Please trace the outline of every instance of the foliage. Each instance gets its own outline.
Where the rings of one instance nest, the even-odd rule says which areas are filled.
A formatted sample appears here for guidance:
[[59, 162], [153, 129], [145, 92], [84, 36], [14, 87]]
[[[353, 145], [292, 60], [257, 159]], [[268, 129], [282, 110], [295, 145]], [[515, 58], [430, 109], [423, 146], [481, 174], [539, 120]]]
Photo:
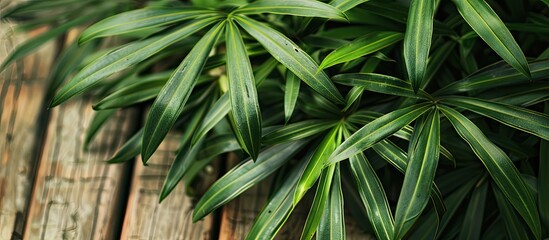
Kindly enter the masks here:
[[272, 189], [272, 194], [248, 235], [249, 239], [271, 239], [282, 227], [296, 206], [312, 188], [316, 188], [302, 238], [337, 239], [345, 239], [344, 202], [363, 209], [352, 213], [359, 219], [368, 219], [371, 228], [364, 228], [380, 239], [477, 238], [549, 238], [549, 196], [546, 186], [549, 175], [549, 101], [549, 22], [547, 1], [435, 0], [390, 1], [344, 0], [320, 1], [313, 0], [205, 1], [56, 0], [52, 1], [30, 1], [5, 12], [2, 18], [20, 21], [24, 30], [50, 24], [51, 30], [21, 45], [3, 62], [2, 69], [21, 58], [49, 40], [59, 37], [76, 26], [87, 26], [78, 39], [64, 48], [51, 75], [52, 108], [82, 93], [91, 93], [97, 100], [97, 115], [87, 142], [116, 109], [151, 104], [143, 127], [108, 161], [117, 162], [128, 161], [140, 154], [145, 165], [168, 132], [175, 129], [183, 132], [178, 153], [166, 180], [160, 199], [164, 199], [182, 178], [191, 182], [197, 171], [230, 151], [247, 157], [222, 177], [199, 199], [192, 220], [198, 221], [271, 175], [280, 176]]

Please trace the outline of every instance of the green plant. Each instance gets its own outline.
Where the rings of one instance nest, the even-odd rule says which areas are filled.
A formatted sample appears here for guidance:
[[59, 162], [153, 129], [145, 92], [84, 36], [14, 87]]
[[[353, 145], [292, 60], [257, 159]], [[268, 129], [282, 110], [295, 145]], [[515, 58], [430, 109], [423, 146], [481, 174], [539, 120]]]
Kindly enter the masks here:
[[[152, 101], [145, 124], [108, 162], [124, 162], [141, 154], [144, 165], [169, 131], [174, 128], [184, 132], [179, 149], [159, 199], [163, 200], [183, 177], [189, 183], [199, 170], [223, 153], [232, 152], [250, 156], [222, 177], [200, 198], [193, 215], [196, 222], [270, 175], [280, 176], [268, 202], [257, 218], [247, 238], [272, 238], [285, 222], [298, 202], [316, 184], [314, 199], [301, 238], [340, 239], [345, 238], [344, 201], [358, 220], [371, 223], [364, 228], [379, 239], [480, 238], [540, 239], [549, 236], [549, 191], [546, 185], [549, 178], [549, 47], [549, 3], [545, 1], [424, 0], [396, 1], [336, 0], [323, 2], [312, 0], [208, 1], [139, 1], [59, 0], [30, 2], [14, 8], [2, 17], [23, 21], [26, 28], [46, 23], [56, 25], [51, 31], [30, 41], [14, 51], [3, 67], [31, 51], [45, 41], [58, 36], [74, 26], [93, 23], [83, 31], [78, 40], [63, 50], [52, 73], [52, 108], [83, 92], [90, 92], [99, 100], [94, 107], [98, 111], [88, 142], [114, 110]], [[109, 48], [99, 54], [89, 54], [111, 38], [127, 43]], [[75, 8], [86, 9], [83, 13], [72, 13]], [[49, 14], [60, 11], [63, 19]]]

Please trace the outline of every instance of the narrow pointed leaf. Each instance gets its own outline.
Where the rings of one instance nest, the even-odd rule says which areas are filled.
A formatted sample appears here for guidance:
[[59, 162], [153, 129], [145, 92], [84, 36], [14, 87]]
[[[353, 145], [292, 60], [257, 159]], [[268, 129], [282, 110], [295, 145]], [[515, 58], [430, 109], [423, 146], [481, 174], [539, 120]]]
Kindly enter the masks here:
[[325, 136], [316, 149], [315, 152], [308, 161], [307, 167], [305, 169], [298, 182], [295, 193], [294, 198], [294, 205], [298, 205], [297, 204], [305, 194], [314, 184], [320, 176], [328, 158], [337, 145], [338, 134], [340, 131], [340, 127], [339, 125], [335, 127]]
[[216, 11], [196, 8], [145, 8], [136, 10], [124, 12], [107, 18], [100, 21], [87, 28], [84, 32], [82, 32], [78, 40], [79, 44], [82, 44], [96, 38], [130, 33], [144, 30], [157, 28], [163, 26], [190, 19], [200, 17], [212, 16], [216, 14]]
[[243, 6], [232, 13], [237, 14], [241, 14], [245, 15], [250, 14], [259, 14], [266, 13], [301, 16], [306, 17], [317, 17], [333, 19], [346, 20], [346, 16], [338, 9], [330, 5], [314, 0], [302, 0], [298, 1], [290, 0], [259, 0]]
[[401, 239], [418, 219], [426, 206], [428, 202], [432, 184], [437, 167], [440, 150], [440, 122], [438, 110], [435, 109], [425, 118], [416, 125], [411, 143], [408, 157], [409, 161], [405, 173], [404, 181], [397, 205], [395, 215], [395, 228], [394, 239]]
[[[199, 139], [203, 137], [209, 131], [230, 112], [230, 108], [229, 95], [226, 93], [219, 98], [209, 111], [203, 121], [200, 127], [193, 136], [192, 141], [193, 144]], [[270, 58], [261, 65], [254, 70], [254, 78], [256, 82], [255, 85], [260, 85], [275, 68], [278, 63], [274, 58]]]
[[[538, 186], [544, 186], [549, 180], [549, 141], [545, 140], [540, 140], [539, 165]], [[546, 230], [549, 231], [549, 188], [545, 187], [538, 187], [538, 201], [540, 216]], [[545, 113], [549, 115], [549, 103], [545, 102]]]
[[354, 178], [357, 185], [357, 189], [362, 200], [363, 204], [367, 211], [367, 215], [377, 239], [384, 240], [391, 240], [394, 233], [394, 222], [392, 213], [387, 198], [385, 191], [376, 173], [363, 153], [359, 153], [359, 154], [352, 156], [349, 161]]
[[212, 158], [223, 153], [239, 150], [240, 146], [235, 138], [233, 134], [223, 134], [221, 135], [216, 135], [211, 137], [204, 140], [206, 143], [201, 150], [200, 155], [201, 161], [203, 160]]
[[[394, 167], [399, 171], [404, 174], [408, 164], [408, 155], [399, 147], [389, 140], [385, 139], [380, 141], [372, 146], [372, 149], [380, 156]], [[441, 193], [437, 184], [433, 181], [431, 188], [430, 194], [431, 202], [435, 210], [439, 217], [444, 215], [446, 211], [446, 207]]]
[[[319, 184], [317, 186], [314, 199], [307, 217], [300, 239], [303, 240], [311, 240], [316, 231], [323, 216], [330, 193], [333, 177], [335, 170], [335, 163], [323, 170], [320, 176]], [[295, 197], [294, 199], [294, 206], [295, 204]]]
[[143, 129], [141, 129], [136, 133], [123, 145], [118, 150], [110, 159], [105, 162], [110, 163], [120, 163], [125, 162], [134, 158], [138, 156], [141, 151], [141, 146], [143, 135]]
[[197, 204], [193, 213], [193, 221], [195, 222], [201, 219], [211, 212], [229, 202], [240, 194], [268, 176], [279, 168], [293, 156], [305, 145], [306, 141], [297, 141], [276, 145], [262, 151], [255, 162], [250, 159], [237, 166], [227, 173], [213, 184], [201, 198]]
[[500, 62], [484, 68], [461, 80], [448, 85], [436, 92], [437, 95], [443, 95], [459, 92], [479, 91], [484, 90], [498, 88], [496, 87], [508, 86], [523, 83], [527, 83], [545, 78], [549, 75], [549, 60], [540, 60], [529, 63], [529, 66], [531, 74], [531, 79], [525, 76], [507, 64]]
[[177, 68], [161, 91], [151, 107], [144, 128], [144, 135], [142, 147], [142, 157], [145, 162], [155, 151], [175, 122], [181, 113], [186, 102], [200, 74], [210, 52], [223, 28], [224, 23], [218, 23], [197, 43]]
[[305, 120], [303, 121], [289, 124], [270, 132], [263, 137], [263, 142], [266, 144], [274, 144], [281, 143], [289, 141], [293, 141], [305, 138], [322, 132], [326, 130], [335, 126], [336, 122], [328, 120]]
[[441, 105], [440, 109], [451, 123], [459, 134], [469, 145], [485, 166], [496, 184], [502, 191], [507, 198], [527, 223], [537, 239], [541, 239], [541, 226], [538, 214], [538, 209], [534, 199], [529, 191], [527, 186], [509, 157], [499, 148], [491, 142], [487, 138], [478, 127], [473, 124], [470, 120], [455, 110]]
[[83, 60], [95, 51], [99, 43], [92, 43], [82, 47], [79, 47], [75, 41], [64, 48], [60, 55], [56, 59], [54, 66], [50, 70], [48, 77], [48, 90], [46, 95], [47, 99], [51, 99], [55, 93], [61, 85], [73, 71], [77, 70], [81, 65]]
[[152, 99], [158, 95], [163, 86], [165, 82], [152, 81], [148, 82], [139, 82], [135, 84], [125, 87], [111, 94], [104, 98], [92, 107], [96, 110], [102, 110], [128, 107], [132, 105]]
[[465, 184], [464, 184], [457, 190], [453, 192], [448, 196], [444, 200], [447, 207], [448, 205], [448, 210], [443, 217], [440, 222], [438, 232], [439, 238], [441, 233], [442, 233], [450, 223], [453, 218], [457, 212], [460, 206], [471, 190], [475, 185], [479, 178], [474, 178]]
[[207, 113], [198, 130], [194, 134], [192, 140], [192, 144], [195, 144], [200, 138], [204, 137], [209, 130], [210, 130], [230, 112], [230, 105], [229, 94], [223, 94], [214, 104]]
[[331, 188], [328, 199], [327, 198], [326, 208], [323, 212], [317, 231], [317, 240], [346, 240], [344, 213], [344, 205], [342, 188], [341, 184], [340, 165], [338, 162], [336, 165]]
[[518, 129], [539, 137], [546, 140], [549, 140], [549, 115], [530, 110], [525, 108], [493, 102], [475, 98], [465, 97], [459, 97], [445, 97], [442, 102], [469, 110], [479, 114], [493, 119], [507, 125]]
[[181, 180], [189, 169], [193, 162], [197, 160], [197, 156], [201, 149], [204, 141], [202, 140], [196, 144], [191, 147], [187, 144], [183, 146], [177, 154], [168, 172], [165, 180], [162, 187], [159, 198], [159, 202], [162, 202], [173, 190]]
[[284, 100], [284, 104], [285, 122], [289, 121], [291, 117], [295, 107], [299, 93], [300, 85], [300, 80], [292, 72], [288, 71], [286, 75], [286, 79]]
[[245, 239], [248, 240], [272, 240], [288, 219], [291, 213], [294, 209], [293, 201], [293, 197], [296, 185], [300, 175], [306, 165], [303, 160], [299, 165], [293, 167], [291, 171], [274, 195], [270, 198], [255, 220]]
[[101, 128], [107, 121], [109, 119], [116, 113], [116, 110], [106, 110], [104, 111], [99, 111], [95, 112], [95, 114], [89, 126], [84, 142], [84, 147], [87, 149], [89, 145], [97, 134]]
[[351, 74], [343, 74], [337, 75], [332, 78], [335, 82], [346, 85], [364, 87], [365, 90], [387, 94], [400, 96], [412, 98], [429, 99], [431, 97], [427, 93], [422, 90], [418, 90], [418, 94], [414, 93], [414, 91], [409, 83], [400, 79], [391, 76], [374, 73], [353, 73]]
[[44, 33], [38, 36], [31, 38], [19, 46], [12, 52], [8, 56], [0, 66], [0, 72], [4, 70], [7, 66], [11, 64], [15, 61], [29, 54], [48, 41], [66, 32], [72, 28], [79, 25], [83, 24], [95, 17], [94, 13], [89, 15], [85, 15], [64, 23], [52, 29], [50, 29]]
[[453, 0], [453, 1], [461, 15], [472, 28], [492, 49], [508, 63], [524, 75], [530, 78], [530, 73], [527, 61], [520, 47], [515, 41], [513, 37], [500, 18], [484, 0]]
[[481, 230], [483, 221], [484, 211], [486, 203], [486, 199], [488, 190], [488, 181], [484, 181], [479, 184], [474, 189], [465, 214], [464, 221], [460, 233], [458, 237], [459, 240], [465, 240], [480, 239], [481, 235]]
[[433, 30], [433, 21], [435, 9], [435, 0], [411, 0], [406, 26], [406, 31], [404, 39], [404, 43], [403, 54], [409, 79], [414, 91], [417, 92], [422, 85], [426, 74], [428, 60]]
[[244, 151], [248, 153], [253, 159], [256, 159], [259, 151], [261, 136], [261, 115], [259, 107], [258, 97], [251, 65], [240, 33], [236, 25], [231, 21], [227, 21], [226, 32], [227, 64], [227, 73], [229, 85], [229, 95], [231, 108], [232, 118], [235, 123], [235, 134]]
[[318, 64], [306, 53], [294, 43], [282, 34], [260, 22], [258, 22], [250, 18], [240, 16], [235, 18], [240, 25], [253, 37], [262, 44], [269, 53], [276, 59], [317, 92], [334, 102], [344, 104], [344, 98], [326, 74], [322, 71], [318, 72]]
[[330, 6], [331, 5], [340, 10], [344, 12], [345, 12], [353, 8], [362, 3], [369, 1], [370, 0], [334, 0], [330, 2]]
[[334, 151], [329, 160], [330, 163], [337, 162], [348, 158], [372, 146], [372, 145], [396, 132], [408, 124], [427, 111], [431, 106], [427, 104], [420, 104], [396, 110], [380, 117], [364, 126], [353, 134], [338, 147]]
[[505, 224], [506, 228], [507, 235], [509, 239], [531, 239], [531, 236], [529, 236], [527, 227], [521, 219], [517, 217], [517, 213], [511, 204], [507, 200], [501, 191], [497, 188], [493, 188], [494, 195], [495, 197], [500, 214]]
[[[380, 113], [369, 111], [359, 110], [352, 114], [348, 119], [351, 122], [365, 125], [383, 115]], [[405, 126], [393, 134], [395, 137], [409, 141], [412, 134], [413, 128], [409, 126]], [[452, 153], [447, 149], [441, 145], [440, 149], [441, 153], [444, 157], [455, 165], [456, 164], [456, 160]]]
[[169, 34], [148, 39], [128, 44], [120, 48], [106, 54], [88, 65], [72, 78], [68, 83], [64, 85], [51, 102], [50, 107], [56, 106], [74, 96], [80, 94], [112, 74], [122, 70], [144, 60], [149, 57], [157, 53], [161, 50], [178, 41], [215, 22], [215, 18], [209, 18], [193, 22]]
[[347, 62], [378, 51], [395, 44], [404, 38], [402, 33], [394, 32], [373, 32], [375, 33], [370, 33], [362, 37], [358, 38], [351, 42], [343, 46], [338, 48], [329, 54], [321, 63], [319, 68], [322, 69], [341, 63]]

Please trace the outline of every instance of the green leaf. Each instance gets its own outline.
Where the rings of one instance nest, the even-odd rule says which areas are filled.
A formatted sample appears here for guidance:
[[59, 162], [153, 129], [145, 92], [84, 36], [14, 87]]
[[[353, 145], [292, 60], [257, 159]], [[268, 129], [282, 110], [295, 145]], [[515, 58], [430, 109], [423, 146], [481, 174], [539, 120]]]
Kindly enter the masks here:
[[194, 134], [192, 138], [192, 144], [194, 144], [200, 139], [206, 135], [209, 130], [210, 130], [230, 112], [230, 107], [229, 94], [223, 94], [214, 104], [207, 113], [198, 130]]
[[346, 85], [363, 87], [369, 91], [412, 98], [428, 99], [432, 98], [427, 93], [422, 90], [418, 90], [418, 94], [414, 93], [411, 85], [407, 82], [397, 78], [391, 76], [374, 73], [352, 73], [350, 74], [343, 74], [337, 75], [332, 78], [335, 82]]
[[[404, 174], [407, 168], [408, 160], [408, 155], [399, 147], [389, 140], [385, 139], [380, 141], [372, 146], [372, 149], [380, 156], [394, 167], [399, 171]], [[431, 192], [430, 196], [433, 204], [438, 215], [442, 215], [446, 211], [444, 203], [442, 199], [442, 194], [437, 186], [434, 182], [431, 188]], [[442, 146], [440, 149], [443, 150]]]
[[302, 174], [296, 188], [293, 205], [297, 205], [297, 204], [305, 194], [314, 184], [320, 176], [328, 158], [328, 157], [337, 145], [341, 129], [340, 130], [341, 125], [337, 125], [325, 136], [316, 149], [315, 152], [308, 161], [307, 166]]
[[343, 192], [342, 191], [340, 169], [339, 162], [336, 165], [331, 188], [328, 199], [326, 205], [325, 203], [326, 208], [323, 212], [317, 231], [317, 240], [335, 240], [339, 239], [342, 240], [346, 239], [344, 212]]
[[528, 235], [527, 229], [525, 225], [521, 219], [517, 218], [517, 214], [515, 210], [512, 206], [506, 199], [502, 192], [497, 188], [493, 188], [494, 195], [497, 203], [500, 214], [505, 224], [507, 235], [509, 239], [531, 239], [531, 236]]
[[[540, 141], [539, 165], [538, 186], [544, 186], [549, 180], [549, 141], [545, 140]], [[538, 187], [538, 201], [540, 216], [546, 230], [549, 231], [549, 188], [545, 187]], [[545, 113], [549, 115], [549, 103], [545, 102]]]
[[528, 82], [546, 78], [549, 73], [549, 60], [541, 60], [532, 62], [528, 65], [531, 72], [531, 77], [530, 79], [526, 77], [507, 64], [497, 63], [484, 68], [469, 76], [461, 80], [448, 85], [435, 92], [435, 95], [445, 95], [460, 92], [478, 91], [492, 89], [499, 87], [524, 83], [530, 83]]
[[92, 25], [82, 32], [78, 40], [79, 44], [82, 44], [96, 38], [119, 35], [157, 28], [182, 21], [198, 17], [210, 17], [217, 14], [215, 11], [196, 8], [144, 8], [125, 12], [106, 18]]
[[289, 71], [287, 71], [286, 76], [286, 82], [285, 87], [284, 104], [285, 122], [287, 123], [290, 119], [294, 110], [297, 100], [299, 93], [300, 85], [300, 81], [298, 77], [296, 75]]
[[357, 189], [362, 200], [363, 204], [367, 211], [367, 215], [377, 239], [384, 240], [391, 240], [394, 233], [394, 222], [386, 194], [378, 177], [368, 160], [362, 152], [351, 157], [349, 161], [354, 178], [357, 185]]
[[209, 31], [193, 48], [177, 68], [161, 91], [150, 109], [145, 125], [144, 135], [142, 147], [142, 157], [145, 162], [152, 155], [173, 125], [183, 110], [183, 108], [200, 74], [208, 56], [218, 37], [222, 31], [224, 23], [220, 22]]
[[438, 237], [440, 237], [440, 234], [443, 232], [453, 219], [460, 206], [471, 190], [474, 187], [478, 180], [478, 178], [474, 178], [461, 185], [460, 185], [459, 189], [453, 192], [447, 197], [444, 199], [447, 207], [448, 205], [448, 210], [443, 217], [439, 225], [438, 233]]
[[224, 134], [220, 135], [216, 135], [211, 137], [204, 140], [207, 144], [204, 146], [199, 154], [201, 159], [201, 161], [211, 159], [220, 154], [238, 150], [240, 149], [240, 145], [239, 145], [237, 140], [235, 139], [233, 134]]
[[243, 6], [233, 12], [233, 14], [240, 14], [244, 15], [251, 14], [260, 14], [265, 13], [289, 15], [308, 17], [317, 17], [333, 19], [346, 20], [346, 15], [338, 9], [330, 5], [314, 0], [302, 0], [298, 1], [290, 0], [259, 0]]
[[338, 147], [335, 150], [330, 157], [329, 162], [332, 163], [346, 159], [372, 146], [372, 145], [396, 132], [408, 124], [431, 108], [431, 105], [427, 104], [419, 104], [396, 110], [380, 117], [364, 126], [347, 139]]
[[159, 198], [159, 202], [162, 202], [173, 190], [181, 180], [189, 169], [192, 163], [197, 160], [198, 153], [199, 153], [202, 147], [203, 141], [200, 141], [191, 147], [188, 143], [183, 146], [176, 155], [175, 159], [170, 168], [168, 172], [165, 180], [162, 187]]
[[512, 105], [524, 107], [528, 107], [549, 100], [549, 83], [545, 82], [541, 82], [539, 83], [532, 83], [526, 84], [519, 86], [512, 86], [505, 88], [498, 88], [498, 91], [485, 92], [475, 96], [484, 99], [488, 99], [493, 102], [496, 102], [502, 104]]
[[[214, 105], [207, 114], [200, 127], [193, 136], [192, 141], [193, 144], [199, 139], [201, 138], [216, 125], [229, 113], [230, 109], [229, 94], [225, 93], [218, 99]], [[278, 63], [275, 59], [270, 58], [261, 65], [255, 69], [254, 74], [256, 85], [260, 85], [274, 69]]]
[[403, 33], [393, 32], [375, 32], [364, 35], [364, 36], [356, 39], [350, 43], [338, 48], [332, 52], [324, 59], [320, 65], [319, 69], [323, 69], [341, 63], [347, 62], [378, 51], [390, 46], [400, 41], [403, 37]]
[[48, 76], [48, 90], [46, 95], [47, 99], [51, 99], [60, 86], [70, 74], [81, 66], [83, 60], [96, 50], [98, 43], [92, 43], [82, 47], [79, 47], [75, 40], [66, 46], [60, 54], [56, 59], [54, 64]]
[[249, 34], [262, 44], [269, 53], [276, 59], [317, 92], [334, 102], [344, 104], [344, 99], [330, 79], [323, 71], [317, 72], [318, 66], [314, 60], [294, 43], [282, 34], [260, 22], [247, 17], [235, 16], [237, 21]]
[[116, 110], [107, 110], [103, 111], [96, 111], [91, 123], [90, 122], [89, 126], [84, 142], [84, 148], [87, 149], [89, 145], [97, 134], [101, 128], [116, 112]]
[[[333, 164], [321, 171], [321, 175], [319, 172], [320, 178], [319, 183], [316, 190], [314, 199], [307, 217], [300, 239], [303, 240], [308, 240], [312, 239], [318, 227], [324, 212], [330, 193], [330, 191], [336, 164]], [[295, 195], [294, 197], [294, 206], [295, 204]], [[298, 187], [299, 189], [299, 182]]]
[[328, 120], [306, 120], [286, 125], [275, 130], [270, 132], [263, 137], [263, 143], [268, 144], [274, 144], [297, 140], [301, 139], [317, 134], [335, 126], [336, 122]]
[[404, 38], [404, 43], [403, 54], [409, 79], [413, 88], [414, 92], [418, 91], [422, 85], [426, 74], [427, 66], [433, 31], [433, 21], [435, 10], [435, 0], [411, 0], [406, 27], [406, 32]]
[[527, 186], [509, 157], [499, 148], [487, 139], [480, 129], [476, 126], [468, 119], [457, 111], [447, 107], [440, 105], [439, 108], [444, 114], [454, 127], [458, 133], [469, 145], [485, 166], [496, 184], [502, 191], [507, 198], [528, 224], [537, 239], [541, 239], [541, 227], [538, 215], [538, 210], [533, 197], [529, 191]]
[[81, 25], [97, 16], [93, 14], [89, 15], [84, 15], [62, 24], [54, 28], [50, 29], [44, 33], [38, 36], [31, 38], [17, 47], [13, 52], [11, 52], [0, 66], [0, 72], [4, 70], [7, 66], [31, 53], [39, 47], [46, 43], [48, 41], [68, 31], [72, 28]]
[[267, 202], [264, 207], [258, 215], [253, 224], [246, 237], [246, 240], [269, 240], [273, 239], [277, 233], [283, 226], [283, 225], [287, 220], [294, 209], [293, 202], [293, 196], [297, 182], [301, 173], [306, 165], [304, 160], [299, 165], [293, 166], [291, 171], [275, 193]]
[[254, 76], [256, 83], [257, 86], [261, 85], [261, 84], [272, 72], [276, 67], [278, 65], [278, 61], [271, 57], [270, 58], [266, 60], [259, 66], [254, 69]]
[[458, 10], [464, 19], [481, 38], [500, 56], [508, 63], [524, 75], [530, 78], [530, 73], [527, 61], [522, 51], [519, 46], [515, 41], [513, 37], [502, 21], [487, 3], [483, 0], [453, 0]]
[[137, 78], [135, 83], [127, 86], [125, 86], [107, 96], [97, 103], [93, 105], [94, 109], [98, 110], [127, 107], [137, 103], [143, 102], [152, 99], [157, 96], [160, 91], [165, 83], [169, 79], [171, 72], [163, 72], [165, 73], [153, 74], [149, 77], [143, 78]]
[[369, 1], [370, 0], [334, 0], [330, 2], [330, 6], [331, 5], [340, 10], [343, 12], [345, 12], [353, 8], [362, 3]]
[[109, 163], [120, 163], [125, 162], [138, 156], [141, 151], [141, 146], [143, 135], [143, 129], [141, 129], [136, 133], [121, 147], [118, 150], [110, 159], [105, 162]]
[[66, 84], [61, 89], [50, 103], [50, 107], [56, 106], [72, 97], [85, 91], [93, 86], [103, 79], [115, 73], [142, 61], [174, 43], [186, 37], [215, 22], [216, 18], [209, 18], [193, 22], [169, 34], [131, 43], [108, 53], [89, 64], [77, 74]]
[[428, 116], [419, 121], [414, 130], [410, 144], [408, 158], [409, 160], [406, 168], [404, 180], [399, 199], [397, 204], [395, 216], [395, 226], [394, 239], [402, 239], [408, 231], [421, 215], [428, 202], [432, 184], [437, 167], [440, 150], [440, 122], [438, 110], [434, 109]]
[[244, 151], [248, 153], [253, 159], [256, 159], [259, 151], [261, 136], [261, 115], [259, 107], [258, 97], [251, 65], [247, 55], [243, 40], [237, 27], [230, 19], [226, 24], [227, 72], [229, 87], [229, 94], [231, 109], [231, 118], [235, 124], [234, 132], [237, 138]]
[[466, 211], [463, 223], [458, 239], [463, 240], [480, 239], [481, 235], [481, 230], [483, 221], [484, 211], [486, 203], [486, 198], [488, 190], [488, 182], [480, 180], [483, 182], [478, 183], [473, 192]]
[[459, 97], [446, 97], [441, 100], [441, 102], [451, 105], [463, 108], [493, 119], [507, 125], [518, 129], [539, 137], [546, 140], [549, 140], [549, 115], [537, 112], [524, 108], [492, 102], [480, 99], [467, 97]]
[[262, 151], [255, 162], [250, 159], [237, 166], [227, 173], [213, 184], [201, 198], [197, 204], [193, 213], [193, 223], [201, 219], [211, 212], [229, 202], [240, 194], [265, 178], [282, 166], [305, 145], [306, 141], [297, 141], [276, 145]]

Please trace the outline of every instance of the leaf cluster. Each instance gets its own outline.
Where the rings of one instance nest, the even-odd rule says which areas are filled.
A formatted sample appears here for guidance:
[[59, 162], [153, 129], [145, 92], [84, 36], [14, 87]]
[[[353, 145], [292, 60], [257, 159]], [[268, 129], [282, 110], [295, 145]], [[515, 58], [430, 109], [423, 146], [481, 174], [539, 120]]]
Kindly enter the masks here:
[[182, 131], [179, 148], [160, 195], [161, 202], [183, 179], [188, 186], [204, 167], [232, 151], [241, 157], [241, 162], [216, 181], [200, 198], [193, 213], [193, 220], [198, 221], [271, 175], [277, 176], [271, 195], [248, 234], [247, 239], [272, 239], [285, 223], [299, 202], [309, 193], [314, 198], [300, 238], [345, 239], [345, 209], [351, 209], [354, 218], [364, 223], [364, 230], [381, 239], [541, 239], [549, 236], [549, 142], [549, 22], [547, 1], [433, 0], [389, 1], [346, 0], [170, 1], [55, 0], [51, 1], [33, 1], [14, 7], [1, 17], [21, 21], [25, 29], [51, 24], [51, 30], [26, 42], [14, 51], [2, 65], [2, 70], [49, 40], [60, 36], [76, 26], [88, 25], [78, 39], [64, 47], [50, 76], [51, 108], [85, 92], [94, 96], [97, 113], [86, 141], [91, 142], [95, 134], [117, 109], [139, 106], [148, 109], [144, 124], [108, 162], [113, 163], [128, 161], [140, 155], [145, 165], [170, 131]]

